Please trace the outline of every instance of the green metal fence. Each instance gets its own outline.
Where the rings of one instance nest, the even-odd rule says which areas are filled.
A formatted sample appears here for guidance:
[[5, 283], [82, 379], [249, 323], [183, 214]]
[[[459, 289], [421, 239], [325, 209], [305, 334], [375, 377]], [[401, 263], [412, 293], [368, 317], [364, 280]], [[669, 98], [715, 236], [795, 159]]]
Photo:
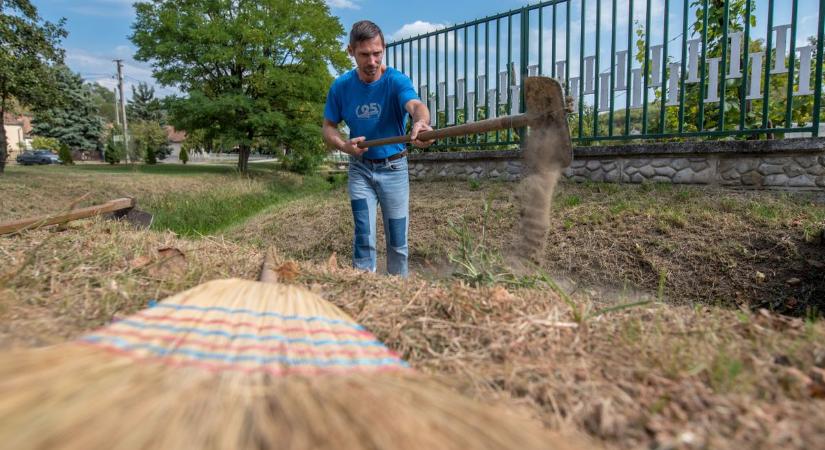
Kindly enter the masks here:
[[[825, 0], [552, 0], [388, 43], [385, 62], [408, 75], [431, 110], [434, 126], [441, 127], [524, 111], [523, 84], [525, 77], [539, 74], [558, 78], [574, 101], [575, 112], [569, 116], [572, 137], [576, 143], [617, 142], [640, 139], [673, 140], [688, 138], [763, 138], [819, 135], [823, 73], [823, 39]], [[509, 148], [518, 144], [518, 132], [504, 131], [442, 141], [437, 147]]]

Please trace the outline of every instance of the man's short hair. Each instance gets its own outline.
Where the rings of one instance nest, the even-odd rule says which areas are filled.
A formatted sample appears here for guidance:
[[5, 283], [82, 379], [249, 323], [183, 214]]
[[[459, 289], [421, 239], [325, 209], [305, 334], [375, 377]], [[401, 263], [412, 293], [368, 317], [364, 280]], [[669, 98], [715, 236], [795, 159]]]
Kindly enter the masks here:
[[352, 27], [349, 37], [349, 45], [353, 48], [360, 42], [372, 39], [377, 36], [381, 37], [382, 44], [385, 43], [383, 34], [380, 28], [374, 23], [368, 20], [363, 20], [355, 23]]

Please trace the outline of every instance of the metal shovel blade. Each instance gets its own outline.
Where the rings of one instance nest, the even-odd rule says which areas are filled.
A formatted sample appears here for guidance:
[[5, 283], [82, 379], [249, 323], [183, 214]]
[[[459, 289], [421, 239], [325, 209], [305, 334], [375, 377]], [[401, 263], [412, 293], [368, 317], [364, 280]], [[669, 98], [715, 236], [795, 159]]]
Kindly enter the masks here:
[[135, 208], [130, 208], [110, 213], [107, 218], [118, 220], [124, 220], [131, 224], [138, 229], [148, 229], [151, 227], [154, 218], [152, 214]]

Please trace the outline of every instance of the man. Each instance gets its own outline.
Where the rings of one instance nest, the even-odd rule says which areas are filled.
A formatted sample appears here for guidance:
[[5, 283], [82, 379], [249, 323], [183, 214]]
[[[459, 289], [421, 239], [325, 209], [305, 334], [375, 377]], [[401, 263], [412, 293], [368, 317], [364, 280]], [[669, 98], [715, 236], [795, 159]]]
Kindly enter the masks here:
[[[333, 81], [327, 97], [323, 130], [324, 139], [328, 145], [350, 155], [348, 188], [354, 220], [353, 267], [376, 272], [376, 213], [379, 203], [382, 211], [387, 249], [387, 269], [390, 274], [406, 276], [408, 271], [408, 252], [407, 235], [409, 223], [409, 180], [405, 144], [387, 145], [362, 149], [356, 145], [362, 141], [405, 134], [408, 113], [412, 118], [411, 137], [414, 146], [428, 147], [433, 141], [424, 142], [417, 139], [419, 132], [430, 130], [430, 114], [424, 103], [419, 100], [411, 81], [406, 75], [382, 64], [385, 46], [384, 37], [379, 27], [369, 21], [361, 21], [354, 24], [350, 33], [348, 52], [356, 61], [356, 68]], [[350, 129], [350, 140], [341, 139], [337, 126], [343, 120]]]

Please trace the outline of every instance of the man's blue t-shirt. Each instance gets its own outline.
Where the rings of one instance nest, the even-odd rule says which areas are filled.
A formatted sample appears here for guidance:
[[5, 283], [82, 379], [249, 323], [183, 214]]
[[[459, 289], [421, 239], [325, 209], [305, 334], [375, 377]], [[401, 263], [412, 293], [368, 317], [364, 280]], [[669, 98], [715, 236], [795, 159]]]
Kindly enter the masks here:
[[[392, 68], [388, 67], [379, 79], [371, 83], [366, 83], [360, 80], [355, 69], [351, 70], [334, 81], [327, 96], [324, 116], [328, 120], [337, 124], [343, 120], [349, 128], [351, 137], [365, 136], [367, 140], [399, 136], [405, 133], [408, 114], [405, 107], [408, 101], [419, 98], [411, 81], [406, 75]], [[404, 144], [393, 144], [369, 148], [363, 156], [370, 159], [386, 158], [404, 150]]]

